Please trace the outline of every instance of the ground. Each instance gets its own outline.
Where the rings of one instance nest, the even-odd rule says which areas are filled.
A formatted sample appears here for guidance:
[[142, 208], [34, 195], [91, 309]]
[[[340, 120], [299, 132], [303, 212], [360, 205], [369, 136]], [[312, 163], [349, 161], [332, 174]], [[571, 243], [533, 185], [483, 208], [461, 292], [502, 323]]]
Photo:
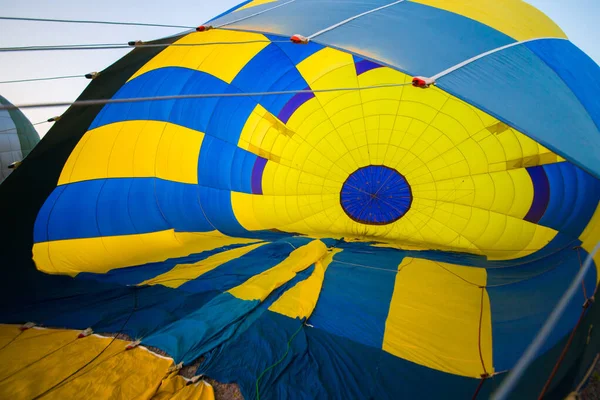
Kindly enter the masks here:
[[580, 400], [600, 400], [600, 362], [596, 366], [594, 371], [591, 376], [587, 385], [579, 396]]

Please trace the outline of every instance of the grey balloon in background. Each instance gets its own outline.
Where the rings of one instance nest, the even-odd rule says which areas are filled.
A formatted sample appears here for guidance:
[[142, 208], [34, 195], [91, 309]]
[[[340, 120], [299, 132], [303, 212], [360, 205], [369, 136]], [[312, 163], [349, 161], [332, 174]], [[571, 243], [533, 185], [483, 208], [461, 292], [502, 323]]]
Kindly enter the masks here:
[[[32, 124], [23, 114], [20, 110], [0, 110], [0, 184], [13, 171], [9, 167], [12, 163], [22, 161], [31, 151], [40, 140], [39, 136]], [[0, 104], [5, 105], [10, 105], [11, 103], [0, 95]]]

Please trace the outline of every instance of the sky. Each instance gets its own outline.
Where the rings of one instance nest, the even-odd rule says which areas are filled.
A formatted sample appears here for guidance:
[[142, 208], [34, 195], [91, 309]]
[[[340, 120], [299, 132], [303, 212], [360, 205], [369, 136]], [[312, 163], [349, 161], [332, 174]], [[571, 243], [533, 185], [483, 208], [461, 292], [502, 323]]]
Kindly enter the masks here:
[[[141, 0], [108, 0], [84, 2], [71, 0], [0, 0], [0, 16], [75, 19], [170, 24], [195, 27], [237, 4], [242, 0], [173, 0], [164, 2]], [[132, 40], [151, 40], [179, 33], [182, 29], [28, 22], [0, 20], [0, 47], [103, 43], [125, 43]], [[0, 81], [70, 75], [81, 75], [94, 71], [101, 71], [125, 55], [129, 49], [112, 50], [32, 52], [0, 52]], [[544, 12], [560, 26], [574, 43], [600, 64], [600, 23], [600, 0], [572, 0], [568, 2], [557, 0], [528, 0], [528, 2]], [[45, 102], [74, 101], [90, 82], [84, 78], [7, 84], [0, 84], [0, 94], [15, 104]], [[66, 107], [54, 108], [24, 109], [24, 114], [34, 123], [44, 121], [65, 111]], [[50, 122], [35, 126], [41, 137], [51, 128]]]

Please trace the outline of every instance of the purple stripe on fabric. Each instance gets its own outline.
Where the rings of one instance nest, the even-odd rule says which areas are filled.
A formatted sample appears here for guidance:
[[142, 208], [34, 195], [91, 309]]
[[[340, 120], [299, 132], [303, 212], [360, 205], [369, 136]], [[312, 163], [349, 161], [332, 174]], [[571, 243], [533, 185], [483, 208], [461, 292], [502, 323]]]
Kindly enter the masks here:
[[370, 70], [383, 67], [382, 65], [373, 62], [368, 60], [362, 60], [360, 61], [355, 63], [356, 75], [358, 76]]
[[262, 194], [262, 177], [264, 169], [268, 160], [261, 157], [257, 157], [252, 170], [251, 181], [251, 188], [253, 194]]
[[534, 166], [527, 169], [533, 184], [534, 190], [534, 197], [530, 208], [527, 214], [524, 218], [524, 220], [534, 223], [538, 223], [544, 214], [549, 204], [550, 192], [549, 181], [543, 166]]
[[[297, 93], [287, 102], [278, 115], [278, 119], [285, 124], [291, 116], [301, 105], [305, 103], [309, 100], [315, 97], [315, 93], [309, 92], [311, 93]], [[310, 90], [310, 88], [308, 87], [303, 90]]]

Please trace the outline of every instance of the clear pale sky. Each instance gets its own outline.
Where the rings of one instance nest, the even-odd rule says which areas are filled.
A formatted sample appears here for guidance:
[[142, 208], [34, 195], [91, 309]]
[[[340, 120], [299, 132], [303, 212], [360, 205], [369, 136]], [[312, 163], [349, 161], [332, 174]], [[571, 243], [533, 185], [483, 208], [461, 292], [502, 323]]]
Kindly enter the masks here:
[[[0, 16], [32, 17], [70, 19], [87, 19], [197, 26], [237, 4], [242, 0], [174, 0], [168, 1], [126, 0], [76, 1], [72, 0], [0, 0]], [[29, 22], [0, 21], [0, 47], [40, 45], [107, 43], [122, 43], [132, 40], [150, 40], [179, 33], [181, 29], [152, 28]], [[101, 71], [126, 54], [128, 49], [119, 50], [70, 51], [0, 53], [0, 81], [26, 78], [84, 74], [93, 71]], [[563, 29], [571, 40], [600, 64], [600, 0], [528, 0], [528, 2], [543, 11]], [[89, 83], [85, 78], [77, 79], [9, 84], [0, 84], [0, 94], [15, 104], [55, 101], [74, 101]], [[52, 116], [62, 114], [66, 107], [22, 110], [33, 123], [43, 121]], [[46, 133], [52, 124], [43, 124], [36, 127], [41, 136]]]

